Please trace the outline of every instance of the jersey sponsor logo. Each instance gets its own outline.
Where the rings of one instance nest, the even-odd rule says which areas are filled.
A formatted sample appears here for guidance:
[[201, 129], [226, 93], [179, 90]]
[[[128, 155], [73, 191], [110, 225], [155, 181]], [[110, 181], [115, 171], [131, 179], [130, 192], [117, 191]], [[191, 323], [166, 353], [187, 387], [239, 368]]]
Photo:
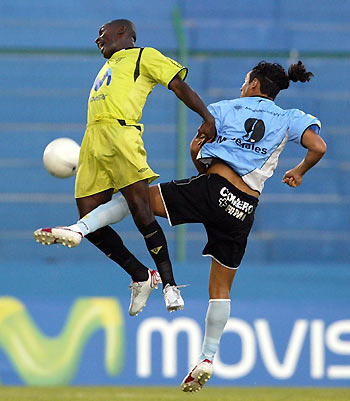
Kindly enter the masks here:
[[263, 120], [252, 118], [250, 118], [245, 121], [244, 127], [247, 134], [243, 136], [243, 139], [247, 141], [247, 142], [254, 143], [258, 142], [264, 137], [265, 129], [265, 125], [263, 121]]
[[254, 206], [248, 202], [242, 200], [231, 192], [227, 187], [222, 187], [220, 191], [221, 198], [219, 198], [219, 207], [224, 208], [224, 211], [236, 218], [242, 221], [244, 221], [247, 215], [251, 214], [254, 210]]
[[223, 136], [218, 135], [216, 139], [216, 142], [220, 143], [225, 141], [228, 140], [234, 141], [236, 144], [237, 145], [243, 149], [246, 149], [254, 151], [257, 153], [262, 153], [260, 154], [266, 155], [267, 153], [267, 148], [262, 148], [258, 146], [257, 147], [255, 143], [248, 143], [244, 141], [243, 142], [241, 138], [227, 138]]
[[94, 83], [93, 87], [95, 91], [98, 91], [101, 87], [107, 78], [106, 86], [109, 86], [110, 83], [112, 78], [112, 69], [110, 68], [108, 68], [102, 78], [100, 79], [98, 75], [97, 76]]
[[262, 113], [266, 113], [270, 114], [274, 116], [279, 116], [283, 115], [281, 113], [273, 112], [269, 110], [259, 109], [253, 109], [247, 106], [245, 107], [243, 107], [247, 110], [249, 110], [253, 112]]
[[217, 136], [216, 141], [217, 143], [221, 143], [227, 140], [234, 141], [237, 145], [243, 149], [251, 150], [257, 153], [260, 153], [264, 155], [267, 154], [267, 148], [263, 148], [259, 146], [256, 146], [256, 143], [260, 141], [264, 137], [265, 131], [265, 125], [263, 120], [252, 118], [250, 118], [245, 121], [244, 127], [246, 132], [241, 138], [229, 138], [219, 135]]
[[106, 94], [101, 94], [97, 96], [94, 96], [90, 97], [89, 102], [93, 102], [101, 100], [105, 100], [108, 95]]

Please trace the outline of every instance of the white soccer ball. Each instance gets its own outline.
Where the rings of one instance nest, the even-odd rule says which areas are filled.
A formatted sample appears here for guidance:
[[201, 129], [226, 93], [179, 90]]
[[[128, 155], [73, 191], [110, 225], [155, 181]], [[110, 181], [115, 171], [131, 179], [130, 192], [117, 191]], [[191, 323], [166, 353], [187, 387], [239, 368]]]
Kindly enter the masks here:
[[76, 172], [78, 165], [79, 156], [80, 150], [80, 146], [72, 139], [63, 137], [54, 140], [47, 145], [44, 151], [43, 156], [43, 162], [44, 166], [49, 173], [56, 177], [63, 178], [67, 178], [73, 176]]

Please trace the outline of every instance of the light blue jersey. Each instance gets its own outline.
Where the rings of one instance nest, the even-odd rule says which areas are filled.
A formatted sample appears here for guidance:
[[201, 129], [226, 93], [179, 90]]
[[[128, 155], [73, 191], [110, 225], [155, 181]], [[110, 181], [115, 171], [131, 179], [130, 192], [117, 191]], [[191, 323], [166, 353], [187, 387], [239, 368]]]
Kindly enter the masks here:
[[318, 134], [321, 124], [317, 118], [298, 109], [291, 109], [285, 110], [276, 105], [272, 100], [258, 96], [254, 96], [222, 101], [209, 105], [208, 108], [215, 118], [217, 132], [217, 136], [214, 142], [205, 144], [196, 158], [206, 164], [213, 158], [217, 158], [226, 162], [243, 180], [251, 189], [261, 192], [267, 178], [271, 177], [277, 166], [279, 156], [287, 142], [291, 141], [301, 144], [301, 138], [306, 129], [310, 127]]

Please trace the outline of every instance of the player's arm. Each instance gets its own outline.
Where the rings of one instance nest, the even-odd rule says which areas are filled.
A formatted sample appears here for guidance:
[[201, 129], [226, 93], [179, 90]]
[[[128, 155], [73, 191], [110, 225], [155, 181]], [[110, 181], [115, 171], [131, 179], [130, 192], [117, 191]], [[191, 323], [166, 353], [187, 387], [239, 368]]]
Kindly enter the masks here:
[[216, 130], [215, 129], [215, 119], [209, 111], [198, 94], [177, 75], [172, 79], [169, 85], [169, 89], [171, 89], [180, 100], [184, 102], [187, 107], [196, 112], [203, 118], [203, 122], [198, 131], [198, 133], [202, 134], [208, 139], [214, 138]]
[[296, 187], [301, 184], [303, 175], [310, 169], [319, 162], [325, 153], [327, 148], [326, 144], [323, 140], [316, 132], [309, 127], [304, 133], [301, 141], [302, 145], [308, 149], [307, 153], [305, 157], [297, 166], [290, 170], [285, 173], [282, 181], [292, 187]]
[[200, 174], [206, 173], [206, 169], [205, 165], [198, 160], [197, 161], [197, 156], [199, 151], [203, 145], [207, 142], [207, 140], [206, 136], [198, 131], [194, 138], [193, 139], [190, 145], [190, 153], [192, 161], [197, 170]]

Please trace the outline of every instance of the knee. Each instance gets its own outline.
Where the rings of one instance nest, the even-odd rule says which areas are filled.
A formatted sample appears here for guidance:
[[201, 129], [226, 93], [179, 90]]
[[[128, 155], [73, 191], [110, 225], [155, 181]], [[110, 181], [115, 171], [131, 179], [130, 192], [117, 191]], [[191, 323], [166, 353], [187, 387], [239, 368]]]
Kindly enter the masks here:
[[143, 199], [140, 197], [136, 197], [132, 196], [134, 197], [127, 198], [127, 202], [130, 210], [132, 214], [137, 214], [141, 212], [142, 210], [146, 210], [150, 209], [150, 202], [146, 200], [148, 199]]
[[128, 205], [136, 225], [139, 229], [142, 229], [149, 225], [154, 219], [154, 215], [152, 210], [150, 204], [142, 201], [142, 200], [133, 199], [132, 201], [128, 201]]

